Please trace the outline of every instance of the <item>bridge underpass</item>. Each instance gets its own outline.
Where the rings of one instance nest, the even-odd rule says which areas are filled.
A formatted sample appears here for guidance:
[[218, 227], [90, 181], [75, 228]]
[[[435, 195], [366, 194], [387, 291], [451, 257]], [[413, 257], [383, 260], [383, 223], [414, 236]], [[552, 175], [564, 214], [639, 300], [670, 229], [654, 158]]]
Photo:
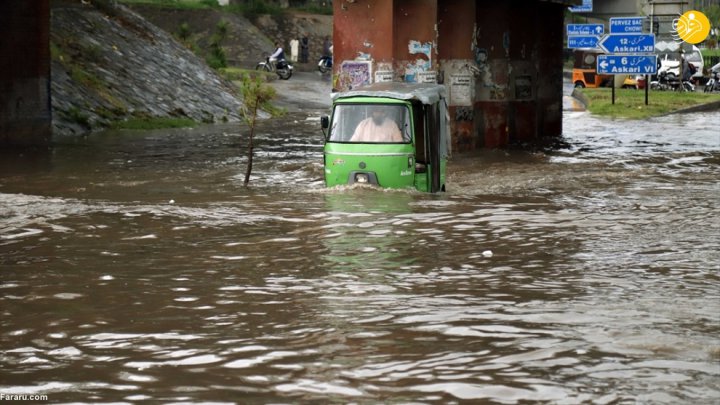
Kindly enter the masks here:
[[[435, 81], [448, 87], [453, 149], [459, 152], [480, 148], [499, 147], [518, 142], [534, 141], [541, 137], [556, 137], [562, 134], [562, 54], [564, 34], [564, 13], [567, 6], [580, 4], [581, 0], [511, 0], [507, 2], [454, 0], [335, 0], [334, 5], [334, 86], [340, 90], [375, 81]], [[0, 53], [0, 87], [2, 94], [0, 105], [0, 144], [21, 146], [49, 144], [51, 137], [49, 28], [50, 0], [9, 0], [0, 4], [0, 24], [4, 32]]]

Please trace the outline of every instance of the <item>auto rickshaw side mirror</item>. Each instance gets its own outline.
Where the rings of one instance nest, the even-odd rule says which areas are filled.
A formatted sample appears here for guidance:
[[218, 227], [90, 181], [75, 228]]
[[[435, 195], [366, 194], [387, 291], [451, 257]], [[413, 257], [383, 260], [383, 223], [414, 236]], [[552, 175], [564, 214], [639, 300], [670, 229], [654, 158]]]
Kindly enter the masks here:
[[329, 128], [329, 117], [327, 116], [321, 116], [320, 120], [322, 129], [326, 129]]

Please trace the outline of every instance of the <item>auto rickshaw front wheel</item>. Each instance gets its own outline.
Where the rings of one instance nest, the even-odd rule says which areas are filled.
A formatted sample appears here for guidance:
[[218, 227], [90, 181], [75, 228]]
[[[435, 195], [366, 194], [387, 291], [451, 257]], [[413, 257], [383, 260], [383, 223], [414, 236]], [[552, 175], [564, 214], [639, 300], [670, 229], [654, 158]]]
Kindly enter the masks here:
[[584, 88], [586, 87], [584, 83], [581, 81], [576, 81], [574, 85], [575, 88]]

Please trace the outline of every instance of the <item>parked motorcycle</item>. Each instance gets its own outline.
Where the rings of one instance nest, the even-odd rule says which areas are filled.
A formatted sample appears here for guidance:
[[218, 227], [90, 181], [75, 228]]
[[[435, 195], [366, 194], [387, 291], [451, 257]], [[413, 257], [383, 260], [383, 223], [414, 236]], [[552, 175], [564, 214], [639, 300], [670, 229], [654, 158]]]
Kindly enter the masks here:
[[669, 74], [665, 71], [660, 71], [657, 76], [656, 80], [652, 80], [650, 83], [650, 90], [673, 90], [679, 86], [679, 81], [676, 75], [671, 73]]
[[332, 57], [330, 56], [322, 56], [318, 61], [318, 69], [322, 74], [326, 73], [332, 69]]
[[705, 83], [704, 92], [720, 91], [720, 67], [716, 70], [711, 70], [710, 74], [710, 78], [706, 84]]
[[292, 76], [293, 70], [293, 66], [285, 60], [283, 59], [275, 61], [271, 61], [267, 56], [264, 62], [259, 62], [256, 66], [255, 70], [263, 70], [267, 72], [275, 72], [280, 79], [287, 80]]
[[650, 82], [650, 90], [664, 90], [687, 91], [691, 92], [695, 91], [695, 85], [691, 82], [687, 80], [682, 81], [674, 74], [666, 71], [662, 71], [657, 75], [657, 79]]

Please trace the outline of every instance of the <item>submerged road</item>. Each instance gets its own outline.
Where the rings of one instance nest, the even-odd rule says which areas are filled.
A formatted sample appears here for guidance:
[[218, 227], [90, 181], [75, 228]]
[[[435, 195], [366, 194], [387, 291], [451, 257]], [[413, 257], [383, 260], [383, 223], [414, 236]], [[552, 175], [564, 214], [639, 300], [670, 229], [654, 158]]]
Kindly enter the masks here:
[[[50, 155], [3, 159], [0, 188], [0, 395], [45, 395], [50, 402], [307, 403], [595, 403], [710, 404], [720, 399], [720, 237], [719, 210], [720, 146], [714, 113], [683, 114], [630, 123], [593, 117], [583, 111], [564, 113], [564, 149], [543, 152], [486, 151], [452, 157], [447, 193], [437, 195], [361, 188], [324, 189], [319, 115], [327, 112], [324, 103], [296, 105], [287, 92], [280, 101], [291, 107], [285, 119], [261, 122], [251, 187], [243, 188], [246, 129], [230, 125], [146, 132], [109, 132], [56, 146]], [[298, 86], [301, 75], [275, 85]]]

